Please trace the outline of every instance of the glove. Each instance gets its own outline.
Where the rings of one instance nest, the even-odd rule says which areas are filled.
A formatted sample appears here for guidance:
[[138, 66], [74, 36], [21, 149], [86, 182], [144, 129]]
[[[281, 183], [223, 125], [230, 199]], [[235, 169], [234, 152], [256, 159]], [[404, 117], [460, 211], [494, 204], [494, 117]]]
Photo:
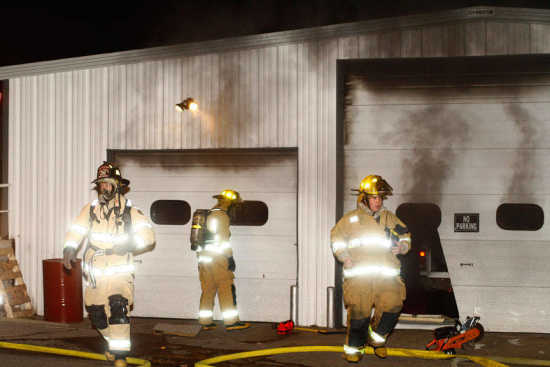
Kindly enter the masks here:
[[76, 261], [76, 251], [74, 248], [70, 247], [66, 247], [63, 251], [63, 265], [65, 269], [69, 270], [73, 269], [71, 263]]
[[233, 256], [232, 256], [228, 258], [228, 270], [234, 272], [236, 268], [236, 265]]

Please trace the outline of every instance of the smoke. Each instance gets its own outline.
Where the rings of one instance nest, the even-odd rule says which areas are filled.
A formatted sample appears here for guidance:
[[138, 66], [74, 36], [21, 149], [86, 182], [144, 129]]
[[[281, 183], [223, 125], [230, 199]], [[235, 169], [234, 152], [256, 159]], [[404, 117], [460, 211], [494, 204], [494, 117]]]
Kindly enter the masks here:
[[533, 201], [530, 183], [535, 179], [534, 151], [531, 148], [536, 145], [536, 141], [538, 133], [536, 126], [538, 124], [532, 123], [534, 119], [524, 107], [518, 103], [512, 103], [505, 106], [504, 108], [508, 115], [512, 117], [514, 123], [519, 133], [519, 143], [516, 152], [515, 158], [512, 164], [512, 175], [506, 193], [505, 198], [508, 202], [516, 195], [521, 194], [523, 201]]
[[467, 141], [469, 134], [469, 126], [458, 113], [441, 104], [429, 106], [420, 111], [409, 113], [398, 122], [399, 130], [383, 137], [394, 144], [412, 146], [409, 155], [402, 160], [402, 181], [404, 185], [404, 192], [415, 196], [415, 201], [429, 201], [440, 204], [444, 185], [452, 173], [457, 156], [457, 152], [453, 147], [462, 146]]

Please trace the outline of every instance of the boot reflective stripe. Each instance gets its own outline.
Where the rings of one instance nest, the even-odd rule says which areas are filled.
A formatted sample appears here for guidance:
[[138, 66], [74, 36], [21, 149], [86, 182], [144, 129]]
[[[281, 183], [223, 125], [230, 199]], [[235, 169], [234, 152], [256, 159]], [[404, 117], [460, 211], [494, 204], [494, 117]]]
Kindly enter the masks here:
[[400, 269], [384, 266], [373, 265], [369, 266], [362, 266], [350, 269], [344, 269], [343, 274], [344, 272], [344, 277], [352, 277], [366, 275], [381, 275], [390, 277], [391, 276], [396, 276], [400, 274]]
[[87, 234], [89, 229], [87, 227], [76, 224], [73, 224], [71, 227], [71, 231], [81, 235], [85, 235]]
[[108, 276], [121, 273], [129, 273], [134, 272], [135, 268], [133, 264], [123, 264], [125, 265], [111, 266], [109, 267], [104, 269], [96, 268], [93, 270], [94, 275], [97, 276]]
[[213, 312], [210, 310], [200, 310], [199, 313], [199, 318], [211, 318], [213, 316]]
[[224, 319], [228, 319], [233, 318], [238, 316], [238, 311], [236, 310], [229, 310], [224, 312], [223, 313], [223, 317]]
[[64, 248], [76, 248], [78, 247], [78, 243], [75, 241], [66, 241], [64, 245]]
[[375, 343], [382, 344], [386, 342], [386, 338], [383, 336], [373, 331], [370, 325], [369, 324], [369, 329], [368, 331], [371, 338]]
[[360, 349], [358, 349], [358, 348], [346, 345], [343, 346], [344, 350], [344, 353], [347, 354], [356, 354], [361, 353]]
[[129, 339], [111, 339], [109, 338], [108, 342], [110, 351], [111, 350], [123, 350], [125, 351], [130, 349], [131, 347], [131, 343]]

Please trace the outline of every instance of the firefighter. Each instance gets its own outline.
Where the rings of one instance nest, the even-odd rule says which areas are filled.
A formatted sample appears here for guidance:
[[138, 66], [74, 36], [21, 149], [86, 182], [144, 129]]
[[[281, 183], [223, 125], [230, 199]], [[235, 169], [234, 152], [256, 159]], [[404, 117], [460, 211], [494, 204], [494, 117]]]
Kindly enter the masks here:
[[[331, 243], [333, 252], [337, 260], [343, 264], [343, 283], [344, 301], [348, 314], [346, 343], [344, 347], [344, 358], [349, 362], [359, 362], [362, 357], [361, 349], [370, 344], [378, 357], [384, 358], [388, 355], [385, 346], [387, 336], [392, 330], [397, 322], [406, 294], [405, 286], [400, 276], [400, 261], [396, 256], [406, 254], [410, 248], [410, 234], [404, 223], [394, 214], [383, 206], [383, 200], [392, 193], [392, 188], [380, 175], [368, 175], [361, 181], [358, 193], [358, 208], [345, 214], [331, 230]], [[371, 320], [373, 308], [374, 312]]]
[[87, 280], [85, 295], [85, 305], [93, 327], [97, 329], [107, 343], [106, 357], [118, 367], [126, 366], [126, 358], [131, 348], [129, 311], [133, 304], [134, 284], [134, 270], [133, 259], [134, 253], [140, 253], [151, 249], [155, 241], [151, 223], [140, 210], [132, 206], [132, 202], [123, 195], [128, 191], [129, 181], [121, 176], [120, 170], [108, 162], [102, 162], [97, 171], [97, 177], [93, 182], [99, 198], [84, 207], [67, 233], [63, 251], [65, 268], [70, 270], [83, 241], [88, 239], [83, 254], [83, 270]]
[[[233, 204], [242, 202], [239, 193], [233, 190], [224, 190], [221, 194], [213, 196], [217, 200], [217, 204], [210, 210], [197, 210], [194, 215], [191, 242], [193, 250], [197, 252], [198, 266], [202, 292], [200, 301], [199, 316], [199, 322], [205, 330], [217, 327], [213, 320], [213, 312], [215, 297], [217, 293], [225, 327], [229, 331], [248, 328], [250, 324], [239, 321], [236, 297], [236, 289], [233, 281], [235, 268], [236, 267], [230, 242], [230, 218], [227, 212]], [[199, 238], [193, 235], [200, 234]]]

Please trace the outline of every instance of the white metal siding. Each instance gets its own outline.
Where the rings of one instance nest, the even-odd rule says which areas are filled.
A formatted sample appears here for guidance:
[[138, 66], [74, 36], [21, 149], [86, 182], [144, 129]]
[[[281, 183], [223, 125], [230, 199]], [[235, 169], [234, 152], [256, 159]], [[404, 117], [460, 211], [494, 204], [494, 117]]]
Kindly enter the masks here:
[[[106, 158], [107, 149], [180, 149], [274, 147], [299, 147], [300, 182], [298, 218], [300, 252], [306, 254], [300, 266], [300, 287], [301, 321], [307, 324], [324, 323], [326, 319], [326, 287], [333, 284], [333, 260], [326, 246], [334, 212], [334, 184], [325, 177], [335, 177], [334, 138], [335, 106], [329, 102], [335, 100], [335, 57], [322, 62], [326, 75], [319, 73], [317, 56], [319, 47], [316, 41], [310, 44], [288, 45], [216, 55], [203, 55], [154, 62], [10, 79], [10, 235], [16, 239], [17, 252], [30, 294], [38, 313], [43, 313], [42, 276], [41, 263], [43, 259], [61, 256], [64, 234], [81, 207], [93, 198], [90, 182], [94, 177], [97, 165]], [[174, 104], [189, 96], [197, 98], [201, 113], [174, 113]], [[334, 41], [323, 49], [336, 53]]]
[[[89, 182], [95, 174], [95, 168], [106, 157], [106, 149], [187, 149], [249, 147], [298, 147], [299, 186], [298, 199], [299, 287], [300, 323], [324, 325], [326, 318], [326, 287], [334, 285], [334, 261], [328, 247], [330, 229], [334, 223], [335, 204], [336, 60], [340, 58], [354, 58], [473, 55], [492, 53], [550, 53], [549, 11], [497, 8], [472, 8], [427, 15], [395, 18], [191, 44], [132, 51], [0, 68], [0, 78], [10, 78], [10, 104], [9, 221], [10, 235], [17, 240], [17, 252], [33, 303], [42, 314], [41, 260], [61, 255], [64, 232], [82, 205], [92, 197]], [[189, 95], [198, 99], [202, 114], [176, 113], [173, 106]], [[501, 23], [513, 23], [514, 31], [501, 32]]]
[[[548, 165], [550, 154], [548, 134], [550, 127], [550, 81], [546, 75], [521, 79], [501, 76], [499, 82], [486, 80], [476, 75], [476, 82], [464, 87], [407, 84], [399, 87], [385, 87], [382, 83], [368, 86], [362, 78], [356, 78], [350, 85], [345, 152], [345, 193], [356, 186], [365, 175], [374, 173], [383, 175], [395, 189], [395, 194], [386, 201], [392, 211], [403, 202], [433, 202], [441, 208], [442, 220], [438, 230], [461, 317], [479, 314], [487, 331], [506, 331], [548, 332], [550, 323], [547, 304], [550, 300], [550, 287], [544, 282], [550, 250], [547, 242], [549, 227], [544, 225], [539, 231], [506, 231], [496, 225], [496, 210], [500, 204], [513, 202], [538, 204], [547, 214], [550, 210]], [[480, 233], [454, 233], [454, 213], [479, 213]], [[347, 196], [345, 211], [355, 208], [355, 197]]]

